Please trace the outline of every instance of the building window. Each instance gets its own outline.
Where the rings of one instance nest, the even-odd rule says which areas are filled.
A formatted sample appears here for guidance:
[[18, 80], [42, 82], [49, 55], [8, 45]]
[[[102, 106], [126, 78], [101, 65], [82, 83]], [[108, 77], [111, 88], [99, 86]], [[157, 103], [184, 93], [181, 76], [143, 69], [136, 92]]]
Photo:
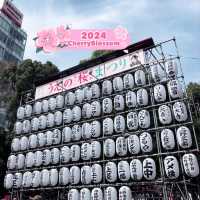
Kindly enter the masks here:
[[0, 41], [5, 44], [6, 43], [7, 37], [5, 33], [3, 33], [0, 29]]

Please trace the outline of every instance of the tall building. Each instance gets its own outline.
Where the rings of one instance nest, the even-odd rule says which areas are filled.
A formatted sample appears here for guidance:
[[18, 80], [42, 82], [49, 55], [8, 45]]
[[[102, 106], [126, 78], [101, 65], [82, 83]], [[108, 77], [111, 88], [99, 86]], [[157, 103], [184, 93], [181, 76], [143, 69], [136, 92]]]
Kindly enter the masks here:
[[14, 5], [11, 1], [12, 0], [0, 0], [0, 60], [3, 60], [11, 62], [20, 63], [23, 59], [27, 36], [26, 32], [22, 30], [21, 25], [22, 25], [23, 15]]

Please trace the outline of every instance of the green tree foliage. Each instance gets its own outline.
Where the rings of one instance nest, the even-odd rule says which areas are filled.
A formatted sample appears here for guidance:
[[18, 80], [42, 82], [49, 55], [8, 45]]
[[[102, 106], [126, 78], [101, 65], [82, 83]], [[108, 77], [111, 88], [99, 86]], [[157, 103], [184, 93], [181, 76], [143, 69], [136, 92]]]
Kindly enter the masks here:
[[198, 102], [200, 102], [200, 84], [199, 83], [191, 82], [190, 82], [187, 87], [187, 91], [189, 95], [189, 96], [193, 96], [195, 103]]
[[79, 64], [85, 63], [86, 62], [92, 59], [94, 59], [104, 55], [112, 52], [112, 50], [97, 50], [93, 52], [92, 53], [92, 54], [90, 58], [88, 59], [84, 59], [80, 60]]

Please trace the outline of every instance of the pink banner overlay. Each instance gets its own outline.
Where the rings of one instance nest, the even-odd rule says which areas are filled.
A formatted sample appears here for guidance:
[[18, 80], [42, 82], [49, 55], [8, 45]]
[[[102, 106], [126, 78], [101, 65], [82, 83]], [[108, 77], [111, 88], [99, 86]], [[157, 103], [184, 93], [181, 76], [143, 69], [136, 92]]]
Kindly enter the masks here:
[[34, 38], [35, 43], [36, 47], [36, 52], [44, 51], [45, 53], [49, 53], [55, 51], [63, 49], [78, 49], [101, 50], [112, 50], [123, 49], [127, 47], [130, 43], [130, 37], [126, 28], [119, 26], [114, 29], [72, 29], [66, 28], [63, 26], [61, 26], [54, 29], [43, 30], [37, 33], [37, 37]]

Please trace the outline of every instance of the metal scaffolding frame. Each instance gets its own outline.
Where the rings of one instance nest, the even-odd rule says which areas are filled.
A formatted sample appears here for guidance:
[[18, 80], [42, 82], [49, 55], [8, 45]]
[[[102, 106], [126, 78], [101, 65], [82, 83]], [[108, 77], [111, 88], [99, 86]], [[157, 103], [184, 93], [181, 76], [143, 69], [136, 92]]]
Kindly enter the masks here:
[[[153, 119], [153, 126], [147, 130], [141, 129], [132, 132], [128, 130], [121, 134], [116, 134], [109, 136], [102, 134], [99, 138], [83, 139], [79, 141], [64, 143], [61, 138], [61, 144], [57, 145], [52, 145], [51, 148], [59, 148], [65, 146], [65, 145], [70, 146], [74, 144], [81, 144], [84, 142], [99, 141], [102, 145], [104, 140], [108, 138], [115, 138], [121, 136], [127, 137], [132, 134], [139, 134], [145, 131], [150, 132], [153, 138], [155, 138], [156, 146], [150, 154], [131, 155], [123, 157], [107, 158], [104, 155], [103, 151], [101, 151], [102, 155], [100, 160], [94, 160], [74, 162], [62, 164], [60, 159], [59, 164], [39, 167], [35, 167], [30, 169], [26, 168], [19, 170], [8, 170], [7, 173], [11, 173], [46, 169], [66, 167], [88, 165], [90, 166], [95, 163], [101, 163], [104, 171], [106, 162], [111, 161], [115, 162], [118, 161], [125, 160], [129, 161], [135, 158], [139, 158], [143, 159], [149, 157], [153, 158], [159, 167], [157, 170], [157, 175], [154, 181], [133, 181], [125, 182], [107, 183], [103, 172], [103, 179], [100, 184], [80, 185], [73, 185], [50, 187], [29, 188], [13, 189], [10, 192], [13, 200], [15, 196], [18, 200], [25, 200], [30, 194], [40, 194], [45, 199], [55, 199], [59, 200], [66, 199], [67, 192], [71, 189], [74, 188], [80, 189], [85, 187], [90, 188], [99, 187], [104, 189], [108, 186], [113, 186], [117, 188], [123, 185], [130, 186], [134, 199], [143, 199], [174, 200], [172, 199], [181, 200], [187, 200], [200, 199], [200, 186], [196, 184], [197, 180], [186, 177], [183, 172], [181, 173], [179, 178], [175, 180], [166, 179], [163, 160], [166, 155], [175, 155], [179, 160], [181, 171], [184, 172], [183, 168], [182, 157], [183, 153], [193, 152], [194, 154], [198, 154], [199, 150], [191, 113], [188, 97], [186, 92], [184, 78], [182, 70], [180, 58], [175, 38], [162, 42], [144, 50], [145, 54], [145, 64], [125, 72], [118, 74], [121, 76], [129, 72], [134, 72], [139, 69], [144, 70], [147, 78], [147, 85], [140, 87], [136, 87], [130, 90], [135, 91], [141, 88], [144, 88], [148, 90], [150, 104], [147, 106], [139, 107], [132, 109], [126, 109], [122, 112], [115, 112], [90, 119], [82, 119], [78, 122], [70, 123], [70, 127], [76, 124], [81, 124], [85, 122], [91, 122], [95, 120], [102, 122], [103, 119], [109, 117], [113, 118], [114, 116], [119, 114], [124, 116], [131, 111], [138, 111], [144, 109], [150, 111], [151, 116]], [[184, 95], [183, 99], [178, 99], [174, 100], [169, 97], [168, 102], [158, 103], [154, 102], [153, 89], [155, 85], [160, 83], [166, 85], [171, 78], [167, 77], [167, 81], [153, 82], [149, 72], [152, 65], [160, 65], [165, 71], [165, 63], [170, 60], [175, 60], [178, 62], [179, 72], [178, 78], [184, 88]], [[176, 131], [180, 125], [187, 125], [192, 131], [193, 147], [188, 150], [181, 150], [178, 145], [174, 151], [163, 151], [160, 139], [160, 131], [164, 128], [170, 128]], [[159, 106], [168, 104], [172, 109], [172, 105], [178, 101], [183, 101], [187, 105], [189, 118], [185, 123], [176, 123], [174, 117], [172, 125], [161, 125], [158, 120], [157, 111]], [[165, 45], [170, 45], [170, 48], [174, 48], [175, 52], [173, 56], [165, 52]], [[28, 91], [28, 98], [25, 100], [27, 104], [32, 104], [36, 101], [31, 98], [30, 90]], [[62, 125], [45, 129], [45, 131], [56, 129], [63, 129], [66, 125], [63, 121]], [[20, 151], [20, 153], [34, 152], [34, 151], [47, 149], [51, 147], [42, 147], [35, 150], [31, 149], [24, 151]], [[106, 96], [111, 98], [117, 94], [125, 95], [125, 94], [129, 89], [117, 93]], [[85, 103], [95, 101], [95, 99], [92, 99], [76, 105], [81, 106]], [[40, 131], [36, 131], [25, 135], [28, 136], [35, 133], [42, 132]], [[105, 96], [101, 96], [98, 100], [102, 102], [102, 101]], [[104, 79], [100, 80], [97, 80], [97, 83], [103, 83]], [[39, 115], [34, 115], [26, 119], [31, 119]], [[111, 79], [115, 76], [111, 76], [105, 79]], [[57, 110], [64, 111], [65, 107]], [[84, 85], [89, 87], [92, 83]], [[59, 93], [65, 95], [66, 91]], [[47, 100], [48, 97], [42, 98]], [[24, 102], [23, 98], [20, 103]], [[71, 108], [74, 106], [69, 106], [67, 107]], [[73, 91], [78, 88], [70, 90]], [[18, 134], [16, 137], [20, 137]], [[16, 154], [13, 151], [12, 154]]]

